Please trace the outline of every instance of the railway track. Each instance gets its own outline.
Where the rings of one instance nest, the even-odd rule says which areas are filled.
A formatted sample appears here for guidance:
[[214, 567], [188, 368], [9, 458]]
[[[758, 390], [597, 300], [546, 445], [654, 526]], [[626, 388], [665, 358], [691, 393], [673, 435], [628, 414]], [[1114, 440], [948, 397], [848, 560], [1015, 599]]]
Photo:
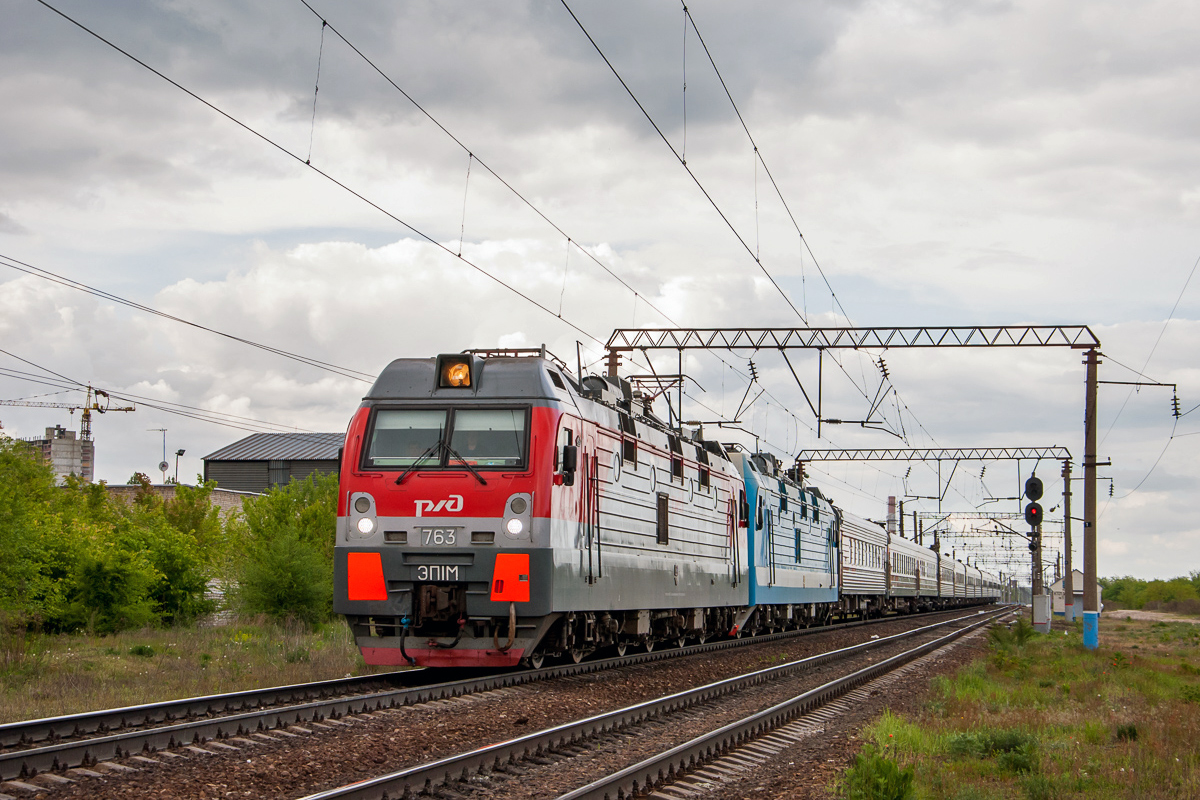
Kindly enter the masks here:
[[[593, 661], [432, 683], [427, 670], [411, 670], [197, 698], [0, 725], [0, 780], [25, 780], [39, 774], [55, 775], [71, 768], [86, 768], [115, 759], [166, 752], [197, 745], [270, 732], [285, 732], [289, 726], [319, 725], [348, 716], [492, 691], [533, 682], [701, 653], [896, 620], [885, 618], [726, 640]], [[955, 612], [937, 612], [934, 617]]]
[[[719, 703], [737, 695], [770, 696], [769, 687], [788, 698], [634, 764], [612, 772], [609, 776], [562, 795], [573, 800], [616, 800], [652, 790], [760, 738], [843, 694], [940, 648], [1010, 612], [1007, 608], [989, 612], [979, 612], [743, 675], [570, 723], [308, 796], [305, 800], [380, 800], [446, 790], [453, 796], [474, 791], [491, 798], [511, 794], [496, 785], [520, 779], [522, 795], [530, 793], [529, 772], [550, 765], [560, 777], [567, 761], [583, 760], [577, 771], [594, 777], [597, 752], [614, 743], [622, 750], [630, 741], [656, 738], [644, 730], [648, 725], [669, 732], [687, 728], [680, 721], [692, 722], [702, 717], [720, 717]], [[858, 666], [833, 679], [791, 698], [784, 680], [854, 660], [875, 662]], [[870, 654], [916, 637], [928, 640], [877, 661]]]

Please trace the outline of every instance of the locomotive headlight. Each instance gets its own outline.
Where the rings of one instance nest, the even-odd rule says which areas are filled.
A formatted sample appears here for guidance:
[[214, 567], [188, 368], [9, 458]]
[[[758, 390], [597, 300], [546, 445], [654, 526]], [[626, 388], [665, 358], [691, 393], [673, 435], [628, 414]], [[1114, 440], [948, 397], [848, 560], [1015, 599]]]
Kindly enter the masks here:
[[513, 514], [519, 515], [524, 514], [528, 506], [528, 503], [526, 499], [522, 497], [514, 497], [510, 503], [510, 508]]
[[513, 519], [507, 520], [505, 528], [510, 535], [516, 536], [523, 532], [524, 526], [523, 522], [519, 519]]
[[356, 526], [359, 532], [364, 535], [369, 535], [375, 530], [375, 522], [372, 518], [364, 517], [359, 519]]
[[359, 496], [354, 503], [355, 510], [364, 514], [368, 512], [371, 507], [371, 503], [370, 499], [364, 496]]

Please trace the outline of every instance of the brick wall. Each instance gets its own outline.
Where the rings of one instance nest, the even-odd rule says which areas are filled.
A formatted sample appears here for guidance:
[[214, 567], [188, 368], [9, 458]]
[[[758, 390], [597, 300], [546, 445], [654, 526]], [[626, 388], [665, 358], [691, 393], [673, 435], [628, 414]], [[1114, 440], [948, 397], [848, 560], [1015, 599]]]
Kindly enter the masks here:
[[[258, 496], [254, 493], [215, 488], [210, 497], [212, 504], [219, 508], [223, 518], [227, 518], [232, 514], [241, 512], [243, 498]], [[110, 497], [128, 504], [132, 503], [140, 487], [135, 485], [120, 485], [104, 484]], [[163, 500], [173, 499], [175, 495], [175, 486], [171, 484], [165, 485], [150, 485], [149, 490]]]

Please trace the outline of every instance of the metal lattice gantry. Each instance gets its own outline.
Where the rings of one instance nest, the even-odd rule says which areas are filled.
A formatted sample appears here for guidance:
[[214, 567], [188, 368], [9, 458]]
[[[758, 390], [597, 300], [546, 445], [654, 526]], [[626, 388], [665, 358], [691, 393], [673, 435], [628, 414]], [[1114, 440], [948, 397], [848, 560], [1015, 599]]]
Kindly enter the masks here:
[[[635, 351], [676, 350], [681, 374], [684, 350], [778, 351], [787, 363], [816, 418], [819, 437], [822, 419], [821, 384], [821, 365], [825, 350], [884, 350], [904, 348], [961, 348], [1058, 347], [1085, 351], [1084, 456], [1084, 646], [1094, 651], [1098, 646], [1099, 609], [1095, 601], [1097, 520], [1096, 507], [1097, 428], [1096, 419], [1100, 340], [1087, 325], [1005, 325], [1000, 326], [840, 327], [795, 328], [673, 328], [615, 329], [607, 343], [609, 374], [615, 377], [621, 354]], [[814, 405], [787, 356], [789, 350], [818, 350], [818, 396]], [[679, 408], [682, 412], [682, 384], [677, 388]], [[871, 414], [858, 422], [866, 428]]]
[[928, 348], [939, 347], [1066, 347], [1084, 350], [1099, 347], [1099, 340], [1087, 325], [1023, 325], [1019, 326], [981, 326], [856, 328], [840, 327], [803, 328], [698, 328], [616, 329], [606, 344], [609, 351], [715, 349], [727, 350], [854, 349]]
[[825, 461], [916, 461], [1009, 460], [1040, 459], [1060, 461], [1072, 459], [1067, 447], [1051, 446], [1047, 447], [1021, 447], [1009, 448], [1003, 447], [981, 448], [882, 448], [860, 449], [812, 449], [799, 451], [796, 456], [796, 462]]

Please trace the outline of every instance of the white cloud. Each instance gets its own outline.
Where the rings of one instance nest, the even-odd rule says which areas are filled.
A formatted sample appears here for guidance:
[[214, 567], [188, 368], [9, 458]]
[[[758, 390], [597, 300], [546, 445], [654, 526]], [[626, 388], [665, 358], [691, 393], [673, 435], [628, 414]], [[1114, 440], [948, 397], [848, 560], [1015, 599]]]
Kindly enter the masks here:
[[[574, 248], [485, 171], [454, 144], [327, 32], [316, 126], [310, 128], [319, 23], [295, 3], [120, 2], [104, 8], [67, 0], [66, 9], [303, 156], [320, 167], [450, 249], [463, 255], [549, 309], [546, 313], [39, 8], [19, 13], [0, 32], [0, 102], [20, 124], [0, 130], [0, 252], [232, 334], [374, 375], [389, 359], [480, 347], [547, 345], [573, 365], [577, 337], [599, 358], [598, 346], [554, 317], [559, 314], [601, 340], [616, 326], [668, 325], [652, 305], [683, 326], [795, 325], [796, 318], [562, 12], [535, 6], [458, 10], [438, 3], [324, 8], [331, 20], [573, 239]], [[1104, 342], [1103, 379], [1132, 380], [1143, 365], [1195, 259], [1200, 163], [1195, 41], [1200, 14], [1190, 3], [911, 2], [808, 6], [688, 3], [773, 173], [847, 315], [858, 325], [1087, 322]], [[5, 349], [81, 381], [300, 428], [340, 430], [367, 385], [14, 273], [0, 285], [0, 333]], [[917, 445], [1063, 445], [1082, 458], [1082, 368], [1074, 351], [891, 351], [884, 355], [898, 391], [875, 412]], [[1178, 436], [1155, 466], [1172, 427], [1169, 390], [1112, 386], [1100, 390], [1101, 457], [1113, 459], [1114, 498], [1101, 486], [1101, 571], [1169, 575], [1200, 556], [1192, 519], [1200, 437]], [[843, 324], [841, 315], [692, 39], [689, 45], [687, 161], [743, 238], [814, 324]], [[683, 146], [680, 10], [581, 2], [574, 7], [676, 148]], [[198, 472], [197, 457], [243, 434], [145, 408], [96, 420], [100, 475], [118, 480], [161, 459], [160, 426], [188, 452], [181, 473]], [[743, 415], [745, 424], [781, 446], [885, 446], [901, 440], [854, 426], [825, 426], [819, 442], [807, 404], [778, 354], [754, 355], [766, 394]], [[878, 517], [886, 494], [938, 494], [936, 469], [887, 464], [822, 468], [820, 480], [856, 511]], [[1200, 402], [1200, 302], [1192, 283], [1144, 373], [1176, 385], [1184, 410]], [[880, 382], [873, 352], [824, 359], [826, 416], [862, 419]], [[745, 391], [746, 355], [692, 355], [693, 398], [730, 414]], [[964, 508], [1020, 493], [1014, 464], [961, 465], [943, 504]], [[67, 416], [5, 407], [4, 426], [25, 436]], [[54, 390], [2, 377], [6, 398]], [[798, 354], [792, 361], [811, 390], [816, 359]], [[576, 248], [583, 247], [639, 293], [639, 300]], [[1179, 420], [1177, 434], [1197, 432], [1195, 414]], [[685, 416], [713, 416], [690, 400]], [[1146, 536], [1162, 536], [1162, 546], [1146, 552]], [[674, 372], [674, 355], [654, 362]], [[1017, 501], [984, 505], [1017, 511]]]

